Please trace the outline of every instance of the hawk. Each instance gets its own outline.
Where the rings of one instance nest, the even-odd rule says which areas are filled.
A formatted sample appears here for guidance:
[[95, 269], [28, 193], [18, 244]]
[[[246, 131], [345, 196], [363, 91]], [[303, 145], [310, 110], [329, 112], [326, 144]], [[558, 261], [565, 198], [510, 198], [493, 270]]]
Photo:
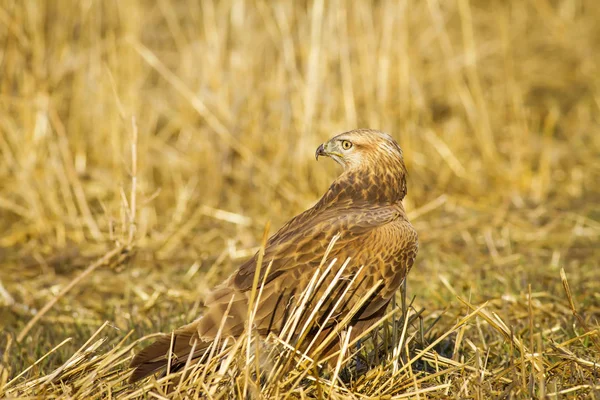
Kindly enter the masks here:
[[[262, 286], [252, 326], [261, 335], [278, 334], [290, 317], [290, 310], [296, 303], [318, 268], [322, 268], [324, 256], [338, 261], [315, 290], [328, 296], [316, 307], [316, 301], [306, 305], [306, 314], [313, 314], [318, 326], [320, 321], [333, 325], [332, 321], [339, 321], [357, 306], [359, 310], [351, 317], [352, 337], [358, 335], [383, 316], [388, 304], [412, 267], [418, 251], [417, 233], [408, 220], [402, 201], [406, 194], [406, 171], [401, 148], [390, 135], [376, 130], [359, 129], [337, 135], [317, 148], [315, 157], [324, 156], [331, 158], [343, 167], [343, 171], [323, 196], [313, 207], [294, 217], [267, 240], [262, 258], [258, 252], [211, 292], [206, 301], [206, 311], [199, 319], [174, 331], [173, 338], [167, 333], [134, 356], [130, 366], [135, 369], [129, 381], [134, 382], [165, 368], [168, 362], [168, 353], [171, 349], [171, 371], [183, 368], [193, 348], [192, 360], [202, 357], [222, 326], [222, 337], [239, 337], [244, 331], [248, 322], [248, 308], [255, 278]], [[320, 325], [307, 335], [324, 335], [336, 327]], [[329, 284], [345, 262], [343, 276], [332, 290]], [[370, 291], [374, 291], [367, 300], [362, 299]], [[263, 263], [257, 268], [260, 259]]]

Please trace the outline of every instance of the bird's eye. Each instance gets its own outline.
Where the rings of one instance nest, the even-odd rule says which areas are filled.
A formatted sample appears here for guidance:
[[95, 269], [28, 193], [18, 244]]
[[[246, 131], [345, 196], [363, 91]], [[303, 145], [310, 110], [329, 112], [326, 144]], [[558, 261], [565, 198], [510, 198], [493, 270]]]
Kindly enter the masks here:
[[343, 150], [348, 150], [353, 146], [351, 142], [346, 140], [343, 140], [341, 144]]

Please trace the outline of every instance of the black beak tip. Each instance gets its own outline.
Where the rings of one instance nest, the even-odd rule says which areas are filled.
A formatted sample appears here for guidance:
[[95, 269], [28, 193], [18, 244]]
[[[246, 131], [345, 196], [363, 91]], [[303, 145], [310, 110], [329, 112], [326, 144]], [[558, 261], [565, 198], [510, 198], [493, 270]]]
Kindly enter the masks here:
[[317, 149], [315, 153], [315, 157], [317, 161], [319, 157], [320, 156], [325, 156], [326, 154], [325, 149], [324, 151], [324, 146], [322, 143]]

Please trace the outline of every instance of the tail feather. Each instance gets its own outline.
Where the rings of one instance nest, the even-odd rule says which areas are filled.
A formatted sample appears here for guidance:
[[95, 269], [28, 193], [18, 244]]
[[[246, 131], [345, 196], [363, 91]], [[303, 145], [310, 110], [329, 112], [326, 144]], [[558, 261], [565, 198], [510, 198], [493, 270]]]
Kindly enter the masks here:
[[135, 367], [132, 374], [129, 379], [129, 383], [134, 383], [148, 376], [158, 372], [166, 366], [167, 361], [156, 361], [154, 362], [145, 362]]
[[[171, 364], [172, 368], [185, 364], [192, 349], [191, 339], [196, 333], [195, 323], [176, 329], [172, 339], [171, 335], [165, 334], [159, 337], [155, 342], [143, 349], [135, 355], [130, 364], [134, 370], [129, 380], [131, 384], [165, 368], [169, 361], [169, 351], [171, 354]], [[193, 358], [201, 357], [210, 343], [198, 341], [194, 349], [194, 353]]]
[[203, 316], [195, 321], [174, 331], [173, 337], [169, 334], [163, 334], [154, 342], [136, 354], [130, 363], [130, 367], [134, 369], [129, 381], [133, 383], [167, 367], [170, 350], [171, 356], [171, 371], [176, 371], [186, 363], [194, 342], [196, 342], [192, 359], [198, 359], [203, 355], [216, 336], [219, 329], [223, 328], [222, 337], [237, 337], [243, 332], [245, 317], [247, 313], [247, 299], [243, 294], [237, 293], [230, 288], [223, 286], [214, 291], [209, 299], [207, 307]]
[[[169, 334], [163, 334], [154, 342], [135, 355], [130, 364], [134, 370], [129, 380], [131, 384], [165, 368], [168, 364], [169, 352], [171, 353], [171, 371], [175, 371], [183, 367], [189, 357], [194, 342], [197, 342], [192, 355], [193, 360], [202, 357], [211, 343], [217, 336], [238, 338], [243, 332], [246, 325], [248, 310], [248, 299], [247, 294], [239, 292], [229, 286], [223, 285], [216, 288], [207, 300], [207, 307], [201, 318], [174, 331], [173, 336]], [[267, 304], [267, 307], [260, 307], [255, 319], [255, 323], [261, 332], [267, 333], [272, 330], [278, 331], [284, 319], [291, 292], [287, 290], [283, 296], [278, 292], [279, 286], [270, 285], [264, 288], [260, 304]]]

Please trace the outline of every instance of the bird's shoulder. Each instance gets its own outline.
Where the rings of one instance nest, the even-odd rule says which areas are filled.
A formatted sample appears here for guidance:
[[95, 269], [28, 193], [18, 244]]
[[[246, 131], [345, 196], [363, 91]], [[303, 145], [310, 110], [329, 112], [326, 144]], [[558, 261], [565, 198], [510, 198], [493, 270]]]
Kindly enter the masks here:
[[[336, 257], [350, 256], [361, 247], [368, 246], [368, 242], [375, 231], [388, 225], [404, 221], [408, 222], [402, 206], [394, 204], [384, 205], [350, 201], [334, 203], [324, 207], [318, 204], [293, 218], [278, 230], [266, 243], [260, 275], [262, 279], [267, 267], [270, 271], [266, 281], [271, 281], [294, 267], [300, 266], [304, 269], [319, 266], [329, 247], [329, 259]], [[232, 283], [241, 290], [246, 290], [250, 288], [254, 279], [258, 257], [258, 252], [254, 257], [245, 262], [230, 278]], [[335, 236], [336, 241], [330, 249], [330, 244]]]

